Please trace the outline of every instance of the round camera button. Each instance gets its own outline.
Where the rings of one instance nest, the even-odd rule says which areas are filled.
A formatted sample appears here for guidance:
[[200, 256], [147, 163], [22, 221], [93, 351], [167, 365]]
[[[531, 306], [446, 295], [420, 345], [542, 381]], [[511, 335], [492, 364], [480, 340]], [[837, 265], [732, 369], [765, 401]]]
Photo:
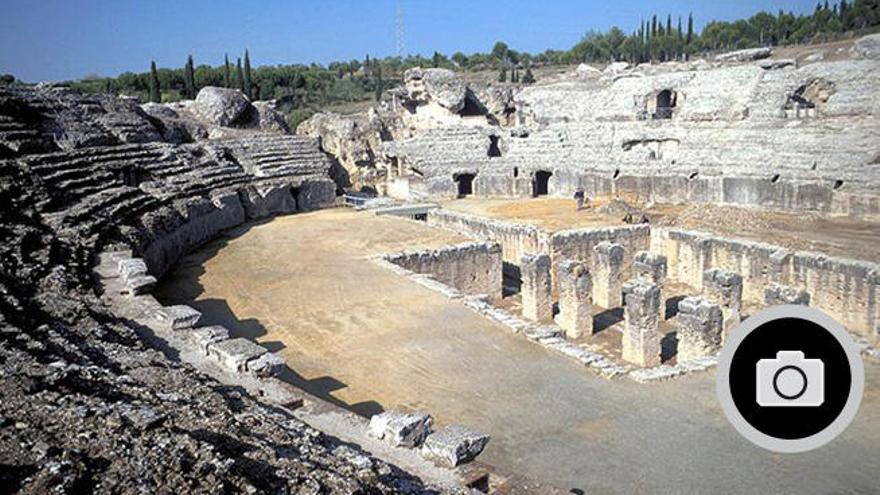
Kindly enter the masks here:
[[843, 326], [821, 311], [804, 306], [786, 305], [767, 308], [748, 318], [730, 332], [721, 350], [716, 378], [716, 391], [725, 415], [737, 431], [756, 445], [773, 451], [786, 453], [803, 452], [817, 448], [832, 440], [844, 430], [856, 415], [864, 390], [864, 371], [859, 349]]

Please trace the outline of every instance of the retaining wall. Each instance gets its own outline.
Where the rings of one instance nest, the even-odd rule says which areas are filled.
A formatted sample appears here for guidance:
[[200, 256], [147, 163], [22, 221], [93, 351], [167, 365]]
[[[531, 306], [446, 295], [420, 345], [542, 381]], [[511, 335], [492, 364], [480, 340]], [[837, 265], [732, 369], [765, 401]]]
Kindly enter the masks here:
[[427, 217], [427, 223], [432, 226], [449, 229], [459, 233], [480, 239], [493, 240], [500, 243], [504, 262], [510, 263], [518, 266], [522, 255], [526, 253], [539, 253], [546, 252], [546, 235], [533, 226], [499, 221], [461, 213], [438, 209], [430, 212]]
[[651, 228], [646, 224], [629, 226], [580, 229], [559, 231], [550, 236], [548, 244], [552, 263], [552, 274], [555, 281], [558, 265], [565, 260], [572, 260], [585, 262], [592, 266], [593, 250], [594, 246], [600, 242], [607, 241], [621, 245], [624, 250], [624, 263], [622, 272], [623, 280], [628, 280], [631, 276], [633, 258], [636, 252], [649, 249], [651, 241]]
[[811, 305], [831, 315], [854, 333], [872, 340], [879, 339], [880, 324], [880, 264], [830, 257], [820, 253], [787, 250], [770, 244], [722, 238], [701, 232], [673, 229], [654, 228], [651, 237], [651, 249], [668, 257], [668, 276], [702, 291], [702, 271], [718, 266], [738, 273], [743, 277], [743, 300], [763, 306], [765, 288], [772, 283], [787, 285], [810, 292]]
[[394, 253], [383, 256], [385, 260], [413, 272], [430, 275], [442, 283], [451, 286], [468, 295], [487, 295], [492, 300], [500, 300], [502, 295], [502, 250], [500, 244], [494, 243], [471, 243], [423, 251]]

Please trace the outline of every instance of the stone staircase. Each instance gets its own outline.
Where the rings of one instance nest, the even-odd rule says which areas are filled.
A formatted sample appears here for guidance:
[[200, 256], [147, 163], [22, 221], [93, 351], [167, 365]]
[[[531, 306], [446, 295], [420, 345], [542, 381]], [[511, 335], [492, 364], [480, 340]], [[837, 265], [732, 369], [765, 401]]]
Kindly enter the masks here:
[[302, 136], [282, 135], [255, 135], [253, 136], [212, 141], [209, 145], [222, 155], [226, 152], [243, 167], [246, 172], [260, 178], [269, 178], [289, 176], [305, 176], [325, 174], [332, 162], [320, 149], [316, 139]]

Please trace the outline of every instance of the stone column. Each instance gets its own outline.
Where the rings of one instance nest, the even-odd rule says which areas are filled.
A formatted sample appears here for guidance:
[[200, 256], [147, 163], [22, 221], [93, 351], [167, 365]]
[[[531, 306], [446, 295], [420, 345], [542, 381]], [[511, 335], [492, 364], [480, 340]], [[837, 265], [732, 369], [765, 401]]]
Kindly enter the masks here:
[[634, 278], [652, 283], [658, 286], [660, 290], [660, 303], [659, 314], [661, 321], [665, 319], [665, 302], [668, 297], [664, 289], [664, 282], [667, 275], [667, 260], [666, 256], [645, 251], [640, 251], [635, 254], [632, 267]]
[[527, 253], [522, 256], [520, 268], [522, 281], [521, 285], [522, 311], [523, 316], [534, 321], [552, 321], [552, 307], [551, 262], [550, 257], [545, 254], [533, 254]]
[[765, 290], [764, 297], [766, 306], [785, 305], [800, 305], [809, 306], [810, 302], [810, 293], [788, 286], [775, 283], [771, 283]]
[[688, 297], [678, 303], [679, 310], [677, 318], [678, 330], [678, 347], [677, 356], [679, 363], [691, 359], [713, 355], [719, 351], [722, 342], [723, 318], [722, 307], [702, 297]]
[[627, 288], [625, 312], [625, 326], [622, 343], [622, 356], [624, 360], [643, 367], [650, 367], [659, 365], [661, 360], [661, 336], [658, 328], [659, 320], [660, 291], [657, 285], [638, 280], [627, 282]]
[[567, 338], [577, 338], [584, 334], [589, 335], [593, 332], [592, 309], [592, 279], [589, 271], [584, 263], [571, 260], [564, 260], [557, 269], [558, 282], [559, 312], [556, 318], [556, 322], [565, 332]]
[[720, 306], [723, 314], [723, 326], [725, 339], [727, 333], [740, 323], [742, 302], [743, 280], [739, 274], [720, 268], [712, 268], [704, 272], [703, 281], [703, 295], [710, 301]]
[[622, 303], [622, 274], [624, 251], [622, 245], [604, 241], [593, 247], [593, 302], [599, 306], [608, 309], [620, 307]]

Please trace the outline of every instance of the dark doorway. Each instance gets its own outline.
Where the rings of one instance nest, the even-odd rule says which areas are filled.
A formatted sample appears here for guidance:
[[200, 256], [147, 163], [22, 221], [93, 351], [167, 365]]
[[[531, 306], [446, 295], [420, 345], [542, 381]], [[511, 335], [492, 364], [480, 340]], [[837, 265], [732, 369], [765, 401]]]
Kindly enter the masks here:
[[548, 194], [549, 190], [549, 180], [552, 175], [552, 172], [542, 171], [538, 171], [535, 173], [535, 177], [533, 181], [533, 197], [543, 196]]
[[475, 174], [464, 173], [466, 174], [458, 174], [454, 176], [454, 180], [456, 181], [457, 185], [458, 193], [458, 197], [461, 198], [466, 197], [473, 194], [473, 181], [475, 177]]
[[488, 150], [488, 157], [498, 157], [502, 156], [498, 144], [499, 144], [499, 140], [498, 136], [489, 136], [490, 144]]
[[655, 114], [654, 112], [653, 119], [670, 119], [676, 104], [676, 95], [670, 90], [664, 90], [657, 93]]

